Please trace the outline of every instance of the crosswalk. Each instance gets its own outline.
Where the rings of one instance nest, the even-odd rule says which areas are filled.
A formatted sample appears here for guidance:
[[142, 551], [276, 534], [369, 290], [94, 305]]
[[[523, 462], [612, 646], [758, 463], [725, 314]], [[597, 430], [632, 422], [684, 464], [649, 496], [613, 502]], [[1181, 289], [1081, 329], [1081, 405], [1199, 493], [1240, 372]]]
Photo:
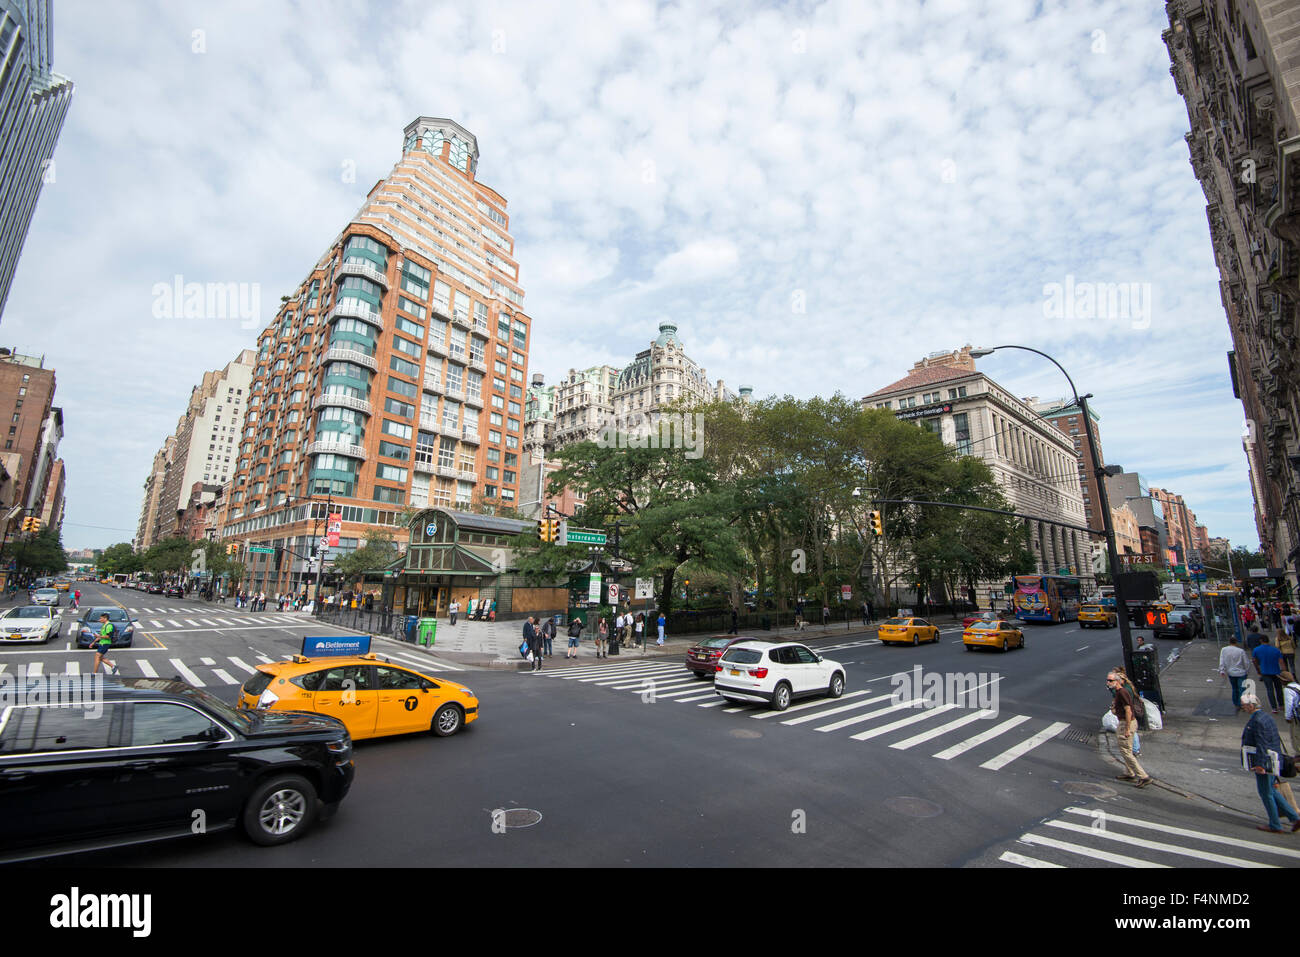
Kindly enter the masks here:
[[1266, 838], [1254, 840], [1255, 832], [1240, 824], [1234, 832], [1222, 833], [1166, 824], [1128, 814], [1114, 813], [1103, 808], [1087, 809], [1067, 806], [1056, 818], [1046, 820], [1018, 838], [1013, 849], [1004, 850], [996, 860], [1004, 865], [1031, 868], [1053, 868], [1115, 866], [1138, 868], [1166, 868], [1196, 866], [1214, 866], [1244, 868], [1300, 867], [1300, 850], [1277, 843], [1268, 843]]
[[287, 613], [200, 614], [186, 610], [168, 609], [127, 608], [127, 613], [149, 632], [220, 630], [265, 627], [302, 627], [311, 623], [312, 619], [299, 615]]
[[1000, 771], [1068, 730], [1067, 722], [1045, 722], [1027, 715], [1006, 715], [953, 703], [918, 709], [912, 703], [895, 700], [888, 685], [879, 684], [884, 678], [873, 679], [865, 689], [847, 692], [839, 698], [818, 698], [777, 711], [760, 704], [734, 704], [716, 694], [710, 681], [696, 678], [678, 661], [639, 661], [626, 663], [547, 671], [541, 675], [557, 680], [597, 686], [613, 691], [636, 694], [653, 692], [654, 698], [781, 724], [831, 735], [845, 730], [848, 741], [885, 741], [892, 750], [933, 749], [930, 756], [943, 762], [966, 757], [978, 761], [981, 769]]
[[[166, 649], [133, 648], [112, 650], [109, 658], [118, 665], [121, 677], [169, 678], [177, 676], [197, 688], [239, 685], [256, 670], [256, 665], [288, 660], [293, 656], [284, 655], [274, 658], [266, 655], [178, 657], [168, 655]], [[15, 663], [10, 661], [0, 662], [0, 674], [10, 674], [18, 678], [47, 676], [57, 674], [76, 675], [89, 674], [94, 659], [92, 653], [83, 650], [56, 658]], [[429, 674], [464, 671], [464, 667], [416, 654], [391, 653], [378, 651], [379, 658]]]

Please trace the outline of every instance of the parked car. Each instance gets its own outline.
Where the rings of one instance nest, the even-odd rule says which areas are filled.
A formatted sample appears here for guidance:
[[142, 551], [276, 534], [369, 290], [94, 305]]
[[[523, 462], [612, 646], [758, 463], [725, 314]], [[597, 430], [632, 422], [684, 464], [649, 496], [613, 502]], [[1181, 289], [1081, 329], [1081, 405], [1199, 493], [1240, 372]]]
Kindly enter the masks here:
[[99, 620], [101, 615], [107, 615], [114, 628], [112, 647], [132, 647], [136, 620], [131, 619], [123, 607], [87, 607], [82, 617], [78, 622], [76, 643], [78, 648], [89, 648], [99, 634], [102, 624]]
[[1188, 613], [1170, 609], [1167, 613], [1167, 623], [1157, 623], [1152, 628], [1152, 638], [1173, 637], [1183, 639], [1189, 638], [1194, 636], [1195, 623]]
[[143, 679], [106, 679], [93, 703], [104, 712], [91, 721], [84, 710], [61, 701], [8, 705], [0, 716], [0, 863], [191, 835], [197, 809], [202, 809], [207, 832], [240, 825], [250, 840], [261, 845], [277, 845], [302, 836], [318, 819], [330, 816], [348, 792], [353, 779], [352, 742], [343, 723], [327, 716], [285, 712], [241, 711], [184, 682]]
[[167, 597], [180, 598], [184, 598], [184, 589], [180, 586], [170, 586], [165, 589], [160, 589], [158, 593], [163, 593]]
[[10, 608], [0, 615], [0, 643], [15, 642], [37, 642], [44, 643], [59, 635], [61, 619], [55, 612], [53, 607], [46, 605], [27, 605]]
[[156, 594], [160, 595], [164, 594], [164, 588], [161, 584], [151, 583], [146, 586], [145, 592], [149, 594]]
[[802, 644], [790, 642], [778, 643], [745, 640], [731, 644], [723, 653], [715, 667], [715, 691], [724, 698], [739, 702], [760, 702], [769, 704], [774, 710], [783, 711], [797, 698], [813, 696], [841, 697], [845, 687], [845, 674], [843, 666], [833, 660], [823, 658]]
[[701, 639], [687, 651], [685, 664], [687, 669], [697, 678], [704, 679], [713, 677], [716, 672], [716, 664], [726, 648], [738, 641], [746, 640], [757, 641], [762, 639], [743, 638], [735, 635], [720, 635]]

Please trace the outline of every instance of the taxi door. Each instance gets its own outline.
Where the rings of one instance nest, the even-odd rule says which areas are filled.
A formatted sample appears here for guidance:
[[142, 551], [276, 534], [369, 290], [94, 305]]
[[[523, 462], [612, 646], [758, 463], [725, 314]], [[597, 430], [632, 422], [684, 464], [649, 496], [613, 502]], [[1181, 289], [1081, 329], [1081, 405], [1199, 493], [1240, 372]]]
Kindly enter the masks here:
[[374, 665], [378, 702], [376, 734], [381, 735], [431, 730], [433, 716], [442, 702], [442, 691], [434, 682], [415, 673], [390, 665]]
[[378, 695], [374, 688], [372, 667], [368, 665], [335, 666], [326, 670], [313, 695], [312, 711], [337, 718], [345, 724], [351, 737], [355, 740], [371, 737], [375, 735], [378, 704]]

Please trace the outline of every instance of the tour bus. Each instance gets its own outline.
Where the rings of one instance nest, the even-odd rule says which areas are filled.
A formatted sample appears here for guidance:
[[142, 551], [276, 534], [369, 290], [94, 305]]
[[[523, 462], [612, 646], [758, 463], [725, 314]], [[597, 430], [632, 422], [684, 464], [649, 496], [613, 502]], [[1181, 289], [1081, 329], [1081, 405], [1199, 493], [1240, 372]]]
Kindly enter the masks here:
[[1079, 578], [1070, 576], [1034, 574], [1016, 576], [1013, 581], [1013, 603], [1016, 619], [1024, 621], [1055, 623], [1077, 620], [1081, 599], [1081, 583]]

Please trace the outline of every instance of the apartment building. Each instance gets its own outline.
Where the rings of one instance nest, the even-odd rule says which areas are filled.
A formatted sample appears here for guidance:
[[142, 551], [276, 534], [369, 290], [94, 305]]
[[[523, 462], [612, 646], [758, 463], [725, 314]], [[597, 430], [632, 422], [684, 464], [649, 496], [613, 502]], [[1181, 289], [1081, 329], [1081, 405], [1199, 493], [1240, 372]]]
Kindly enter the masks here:
[[21, 528], [23, 517], [42, 518], [45, 514], [52, 473], [58, 460], [58, 446], [63, 434], [63, 410], [53, 405], [56, 387], [56, 371], [44, 366], [44, 358], [22, 355], [13, 350], [0, 348], [0, 422], [5, 469], [10, 477], [4, 497], [0, 501], [0, 536], [7, 532], [10, 538]]
[[1154, 496], [1150, 487], [1138, 472], [1125, 472], [1122, 466], [1113, 465], [1105, 467], [1107, 495], [1112, 511], [1126, 504], [1137, 520], [1139, 539], [1141, 548], [1133, 563], [1156, 565], [1161, 568], [1171, 564], [1170, 534], [1161, 501]]
[[1095, 534], [1104, 534], [1104, 520], [1100, 510], [1098, 480], [1093, 470], [1092, 443], [1096, 443], [1097, 461], [1104, 465], [1105, 460], [1101, 445], [1098, 414], [1092, 407], [1088, 409], [1091, 426], [1091, 431], [1084, 426], [1081, 409], [1070, 399], [1061, 398], [1052, 402], [1042, 403], [1031, 401], [1032, 408], [1069, 438], [1074, 446], [1078, 461], [1077, 467], [1083, 494], [1086, 523]]
[[614, 415], [614, 394], [620, 372], [611, 365], [600, 365], [578, 370], [572, 369], [556, 383], [554, 401], [554, 447], [558, 448], [575, 442], [594, 441], [599, 437], [601, 426]]
[[677, 335], [678, 326], [669, 322], [659, 323], [659, 335], [648, 348], [638, 353], [632, 362], [618, 374], [610, 399], [615, 426], [621, 431], [632, 431], [649, 427], [663, 406], [685, 399], [689, 401], [736, 400], [738, 396], [726, 388], [722, 380], [710, 383], [705, 369], [690, 359]]
[[1029, 544], [1039, 571], [1052, 574], [1063, 568], [1086, 578], [1092, 571], [1092, 558], [1074, 442], [1032, 408], [976, 368], [969, 345], [959, 351], [933, 353], [918, 361], [908, 375], [862, 398], [863, 407], [894, 410], [896, 417], [932, 431], [960, 454], [980, 457], [989, 467], [1013, 511], [1026, 518]]
[[419, 117], [405, 127], [400, 157], [259, 336], [249, 413], [230, 490], [224, 536], [238, 543], [278, 546], [279, 563], [259, 553], [248, 555], [246, 586], [268, 592], [298, 590], [314, 579], [312, 548], [328, 513], [343, 516], [338, 554], [357, 547], [379, 527], [403, 526], [408, 510], [434, 506], [462, 508], [474, 503], [513, 508], [519, 496], [525, 393], [532, 320], [525, 313], [504, 197], [477, 179], [479, 151], [475, 136], [450, 118]]
[[1187, 507], [1182, 497], [1164, 489], [1152, 487], [1149, 492], [1161, 505], [1165, 518], [1169, 535], [1169, 547], [1174, 553], [1178, 562], [1182, 564], [1198, 554], [1205, 555], [1201, 550], [1201, 539], [1197, 532], [1198, 525], [1195, 513]]
[[1220, 293], [1233, 343], [1228, 363], [1234, 394], [1241, 400], [1247, 424], [1246, 450], [1260, 540], [1272, 567], [1285, 568], [1292, 589], [1297, 589], [1297, 561], [1300, 557], [1300, 86], [1300, 5], [1288, 0], [1172, 0], [1165, 5], [1171, 27], [1163, 33], [1176, 86], [1186, 102], [1190, 129], [1186, 136], [1192, 168], [1204, 191], [1209, 238], [1220, 273]]
[[0, 315], [1, 319], [42, 184], [53, 179], [52, 158], [73, 91], [72, 81], [52, 71], [52, 0], [5, 0], [0, 3]]

